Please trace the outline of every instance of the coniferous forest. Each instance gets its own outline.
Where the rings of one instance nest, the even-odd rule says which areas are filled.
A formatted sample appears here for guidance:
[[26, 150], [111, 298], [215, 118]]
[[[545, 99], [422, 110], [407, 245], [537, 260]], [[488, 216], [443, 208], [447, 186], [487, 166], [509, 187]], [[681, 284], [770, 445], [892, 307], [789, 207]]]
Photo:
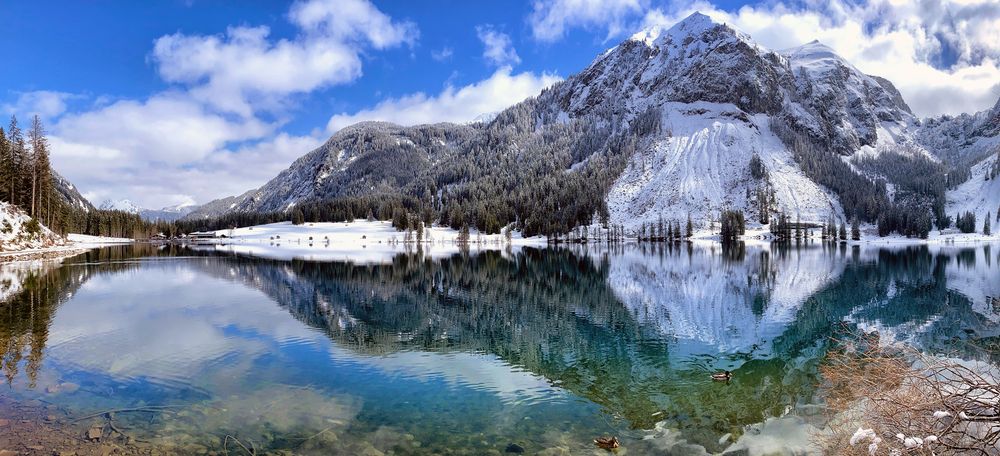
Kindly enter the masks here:
[[88, 204], [82, 205], [69, 201], [59, 190], [56, 176], [50, 164], [50, 150], [45, 129], [40, 119], [36, 114], [27, 127], [22, 127], [16, 117], [12, 116], [6, 128], [0, 126], [0, 201], [8, 202], [17, 206], [34, 219], [59, 234], [78, 233], [99, 236], [120, 237], [142, 239], [168, 227], [155, 225], [145, 221], [139, 215], [120, 211], [99, 210]]

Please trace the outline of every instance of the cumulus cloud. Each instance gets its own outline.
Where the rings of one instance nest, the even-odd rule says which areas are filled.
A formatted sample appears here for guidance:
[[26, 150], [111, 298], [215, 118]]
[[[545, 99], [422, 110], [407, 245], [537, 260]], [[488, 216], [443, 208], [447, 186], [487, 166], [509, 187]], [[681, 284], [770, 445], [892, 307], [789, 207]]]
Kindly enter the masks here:
[[333, 116], [328, 123], [327, 130], [331, 133], [357, 122], [369, 120], [382, 120], [404, 125], [411, 125], [440, 122], [465, 122], [473, 120], [480, 115], [499, 111], [528, 97], [536, 95], [544, 88], [560, 80], [558, 76], [545, 73], [539, 75], [529, 72], [525, 72], [513, 75], [511, 67], [502, 67], [487, 79], [459, 88], [448, 86], [439, 94], [431, 96], [423, 93], [416, 93], [399, 98], [382, 101], [372, 108], [350, 114], [344, 113]]
[[240, 141], [262, 137], [272, 131], [272, 126], [253, 118], [237, 120], [231, 120], [210, 111], [184, 94], [168, 92], [156, 95], [144, 101], [122, 100], [97, 110], [63, 116], [53, 128], [53, 134], [63, 142], [63, 151], [53, 151], [53, 155], [74, 154], [77, 145], [89, 148], [97, 147], [117, 151], [118, 157], [128, 157], [137, 164], [150, 162], [171, 165], [178, 165], [202, 159], [231, 141]]
[[544, 42], [553, 42], [563, 37], [569, 28], [578, 27], [594, 30], [602, 30], [606, 32], [606, 38], [617, 36], [630, 27], [630, 21], [634, 21], [634, 15], [641, 13], [648, 8], [648, 0], [536, 0], [528, 20], [534, 39]]
[[176, 204], [196, 202], [203, 203], [218, 197], [240, 194], [265, 182], [285, 168], [295, 159], [321, 144], [323, 139], [317, 136], [300, 136], [278, 133], [272, 137], [214, 151], [203, 158], [180, 165], [153, 165], [159, 171], [150, 171], [147, 163], [115, 148], [67, 142], [57, 135], [52, 137], [52, 149], [60, 152], [52, 159], [58, 169], [79, 188], [86, 191], [83, 196], [96, 203], [126, 196], [142, 207], [157, 208]]
[[37, 114], [44, 121], [51, 119], [64, 113], [67, 109], [67, 102], [80, 96], [64, 92], [40, 90], [20, 93], [14, 102], [0, 106], [0, 110], [8, 115], [17, 115], [27, 119]]
[[290, 39], [272, 39], [268, 27], [232, 26], [222, 35], [166, 35], [156, 40], [150, 57], [161, 77], [175, 86], [141, 100], [124, 99], [112, 100], [100, 96], [88, 111], [65, 113], [67, 95], [54, 92], [35, 92], [21, 96], [12, 109], [27, 113], [29, 105], [56, 118], [50, 125], [53, 164], [94, 202], [127, 197], [145, 207], [154, 208], [193, 200], [203, 202], [225, 195], [240, 193], [260, 185], [321, 142], [318, 137], [281, 134], [282, 120], [264, 120], [264, 114], [274, 114], [296, 95], [355, 80], [361, 76], [363, 51], [414, 44], [419, 32], [412, 23], [394, 21], [365, 0], [310, 0], [293, 3], [287, 18], [296, 27], [297, 35]]
[[476, 26], [477, 36], [484, 46], [483, 57], [496, 66], [511, 66], [519, 64], [521, 60], [517, 54], [508, 35], [502, 32], [498, 31], [491, 25]]
[[246, 116], [252, 115], [256, 109], [276, 109], [289, 94], [305, 93], [328, 86], [352, 81], [361, 76], [362, 66], [360, 55], [366, 46], [379, 49], [413, 43], [418, 34], [416, 27], [410, 22], [394, 22], [366, 0], [314, 0], [294, 3], [288, 18], [300, 31], [294, 39], [271, 40], [269, 27], [231, 26], [224, 35], [188, 35], [177, 33], [156, 39], [151, 56], [164, 80], [192, 86], [192, 95], [220, 110]]

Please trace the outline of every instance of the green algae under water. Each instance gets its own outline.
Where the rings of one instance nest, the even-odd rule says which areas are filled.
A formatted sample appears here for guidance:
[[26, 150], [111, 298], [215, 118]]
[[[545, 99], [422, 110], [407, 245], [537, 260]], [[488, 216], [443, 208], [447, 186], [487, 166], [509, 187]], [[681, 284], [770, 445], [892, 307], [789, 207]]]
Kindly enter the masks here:
[[[109, 409], [170, 404], [170, 411], [119, 413], [115, 421], [133, 437], [173, 446], [181, 453], [221, 452], [228, 434], [265, 452], [307, 454], [497, 454], [520, 448], [529, 454], [602, 454], [592, 443], [594, 436], [617, 435], [628, 453], [698, 454], [764, 445], [792, 448], [803, 446], [809, 429], [824, 424], [816, 392], [817, 368], [833, 328], [845, 322], [927, 350], [998, 362], [993, 345], [1000, 331], [1000, 248], [907, 248], [894, 251], [824, 246], [719, 248], [683, 246], [657, 248], [526, 249], [445, 256], [402, 252], [379, 263], [315, 262], [175, 247], [132, 246], [100, 249], [60, 262], [0, 265], [0, 340], [4, 374], [17, 401], [45, 400], [78, 416]], [[711, 382], [710, 373], [732, 369], [735, 378], [729, 383]]]

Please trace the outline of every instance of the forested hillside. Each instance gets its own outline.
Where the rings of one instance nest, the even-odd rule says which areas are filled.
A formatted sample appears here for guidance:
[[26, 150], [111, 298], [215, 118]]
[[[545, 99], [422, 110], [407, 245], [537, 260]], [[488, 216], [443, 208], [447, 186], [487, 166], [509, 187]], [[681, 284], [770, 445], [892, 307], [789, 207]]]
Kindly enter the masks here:
[[34, 116], [26, 132], [13, 115], [6, 129], [0, 126], [0, 201], [8, 202], [20, 208], [30, 218], [59, 234], [78, 233], [99, 236], [145, 238], [158, 231], [158, 227], [143, 221], [138, 215], [117, 211], [98, 210], [77, 192], [74, 186], [52, 169], [49, 159], [50, 152], [45, 130], [38, 116]]

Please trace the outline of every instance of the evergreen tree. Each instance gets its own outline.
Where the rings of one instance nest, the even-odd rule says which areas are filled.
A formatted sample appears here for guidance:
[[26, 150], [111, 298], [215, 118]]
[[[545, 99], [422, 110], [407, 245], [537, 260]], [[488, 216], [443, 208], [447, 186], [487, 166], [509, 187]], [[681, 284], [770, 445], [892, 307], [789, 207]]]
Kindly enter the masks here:
[[39, 116], [35, 115], [32, 120], [32, 124], [29, 135], [32, 151], [32, 157], [33, 161], [31, 165], [32, 191], [31, 213], [33, 217], [44, 220], [47, 225], [51, 225], [51, 198], [52, 194], [51, 179], [51, 170], [48, 151], [48, 144], [44, 129], [41, 123]]
[[991, 214], [987, 213], [985, 219], [983, 230], [983, 234], [988, 236], [991, 235], [991, 226], [990, 215]]
[[[691, 238], [693, 237], [693, 226], [690, 214], [688, 214], [686, 228], [686, 237], [690, 239]], [[1000, 215], [1000, 212], [998, 212], [998, 215]]]
[[846, 224], [842, 223], [839, 225], [838, 236], [841, 241], [846, 241], [847, 237]]
[[460, 227], [459, 234], [456, 241], [460, 244], [468, 244], [470, 239], [470, 232], [469, 227], [467, 224]]
[[27, 200], [22, 183], [25, 175], [26, 151], [25, 140], [17, 122], [16, 116], [12, 116], [10, 122], [8, 130], [8, 137], [10, 153], [10, 173], [11, 177], [10, 181], [6, 183], [9, 189], [8, 193], [10, 196], [9, 202], [20, 207], [25, 208]]
[[956, 222], [956, 227], [963, 233], [971, 233], [975, 232], [976, 228], [976, 218], [974, 213], [970, 212], [967, 212], [958, 216]]
[[723, 241], [733, 241], [745, 234], [745, 221], [743, 213], [739, 211], [727, 210], [721, 214], [721, 237]]
[[861, 239], [859, 223], [857, 217], [852, 219], [851, 228], [851, 239], [857, 241]]
[[14, 178], [14, 171], [12, 165], [12, 158], [10, 145], [4, 128], [0, 126], [0, 201], [12, 201], [11, 188], [6, 184]]

